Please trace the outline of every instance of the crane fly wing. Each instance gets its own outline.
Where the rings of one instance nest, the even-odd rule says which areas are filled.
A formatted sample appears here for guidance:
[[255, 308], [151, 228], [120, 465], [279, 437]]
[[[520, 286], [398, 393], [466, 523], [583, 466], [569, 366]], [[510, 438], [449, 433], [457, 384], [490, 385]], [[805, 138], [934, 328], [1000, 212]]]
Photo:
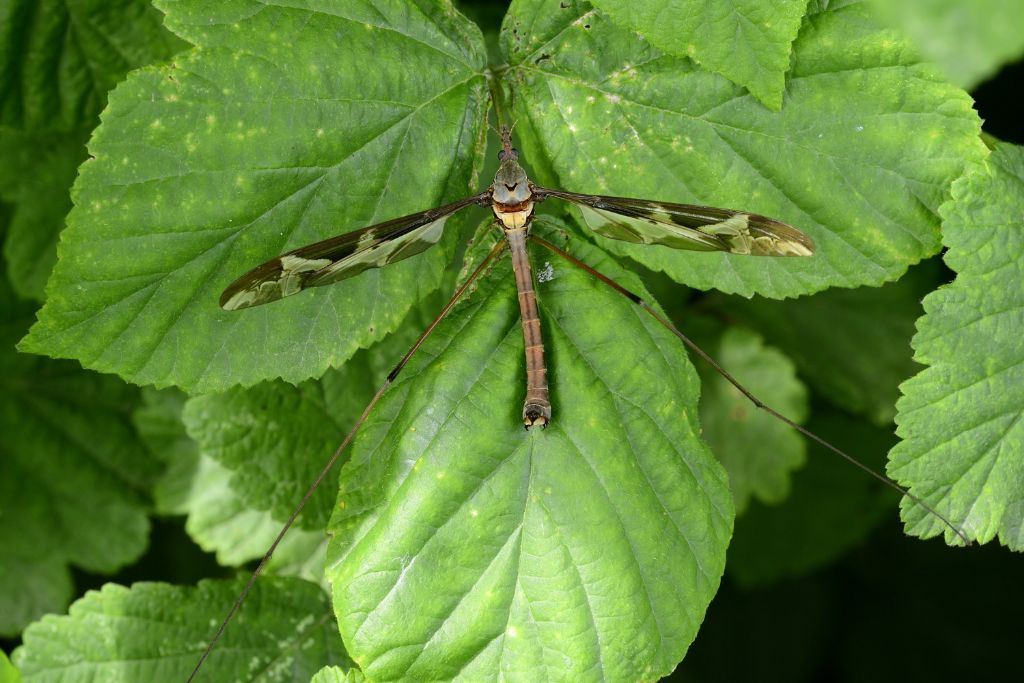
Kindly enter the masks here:
[[588, 227], [597, 233], [609, 238], [633, 243], [661, 245], [679, 249], [702, 251], [717, 251], [760, 256], [811, 256], [814, 251], [813, 241], [802, 232], [786, 224], [758, 214], [706, 206], [668, 203], [650, 200], [590, 195], [540, 188], [534, 192], [541, 198], [554, 197], [571, 202], [579, 208]]
[[331, 284], [356, 275], [371, 268], [380, 268], [423, 251], [440, 240], [446, 220], [454, 213], [470, 205], [486, 201], [490, 195], [483, 193], [444, 206], [398, 218], [293, 250], [264, 263], [238, 278], [225, 289], [220, 298], [220, 306], [226, 310], [236, 310], [271, 302], [311, 287]]

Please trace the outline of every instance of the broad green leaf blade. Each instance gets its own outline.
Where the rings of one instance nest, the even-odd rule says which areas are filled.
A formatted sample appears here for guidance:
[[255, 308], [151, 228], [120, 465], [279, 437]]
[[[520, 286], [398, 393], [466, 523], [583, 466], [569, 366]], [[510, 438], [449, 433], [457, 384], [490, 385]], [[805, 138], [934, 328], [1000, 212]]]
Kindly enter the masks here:
[[965, 88], [970, 89], [992, 76], [1005, 64], [1013, 62], [1024, 56], [1024, 4], [1005, 0], [906, 0], [899, 2], [876, 0], [877, 7], [884, 17], [912, 38], [925, 56], [941, 65], [952, 81]]
[[72, 212], [44, 309], [23, 348], [34, 352], [79, 358], [86, 367], [117, 373], [137, 383], [169, 384], [204, 392], [276, 377], [296, 382], [319, 375], [393, 329], [417, 300], [439, 286], [458, 227], [450, 222], [443, 247], [280, 304], [230, 314], [216, 304], [221, 290], [241, 273], [286, 250], [470, 194], [471, 175], [484, 129], [486, 89], [482, 72], [484, 50], [478, 30], [441, 0], [412, 5], [396, 0], [346, 3], [164, 0], [168, 27], [197, 46], [166, 67], [139, 70], [115, 90], [89, 150], [95, 159], [83, 167], [75, 189], [76, 209]]
[[[752, 497], [769, 504], [778, 503], [788, 497], [790, 473], [804, 464], [805, 442], [797, 432], [774, 417], [762, 411], [710, 367], [701, 364], [702, 392], [700, 402], [700, 414], [704, 437], [719, 460], [727, 470], [737, 512], [741, 515]], [[798, 423], [803, 423], [807, 414], [807, 390], [797, 377], [793, 362], [777, 349], [766, 347], [758, 334], [743, 328], [729, 328], [720, 337], [715, 347], [708, 349], [712, 356], [749, 390], [768, 405]]]
[[[756, 502], [737, 523], [735, 534], [729, 550], [728, 565], [730, 576], [744, 586], [760, 585], [806, 574], [830, 563], [861, 544], [887, 513], [895, 513], [897, 494], [821, 446], [810, 444], [807, 465], [792, 477], [792, 493], [780, 505], [768, 507]], [[834, 411], [827, 411], [812, 417], [807, 427], [877, 471], [884, 466], [886, 453], [894, 441], [892, 432]]]
[[[521, 324], [508, 258], [501, 259], [470, 300], [441, 325], [368, 420], [343, 475], [328, 554], [328, 572], [341, 631], [353, 657], [371, 680], [499, 680], [655, 679], [670, 672], [685, 654], [718, 584], [734, 511], [724, 472], [697, 437], [697, 378], [679, 344], [647, 314], [582, 272], [533, 245], [536, 270], [551, 268], [551, 279], [538, 284], [553, 403], [553, 422], [545, 429], [523, 430], [521, 417], [525, 378]], [[576, 239], [567, 249], [640, 293], [640, 282], [596, 248]]]
[[593, 4], [622, 26], [638, 32], [658, 49], [677, 56], [691, 58], [705, 68], [723, 75], [733, 82], [746, 88], [765, 105], [775, 110], [781, 108], [785, 83], [784, 75], [790, 64], [791, 45], [796, 37], [808, 0], [731, 0], [724, 2], [713, 0], [689, 0], [667, 3], [656, 0], [593, 0]]
[[0, 433], [0, 575], [0, 634], [12, 635], [42, 614], [63, 609], [71, 597], [69, 563], [95, 573], [111, 573], [139, 557], [147, 545], [149, 525], [141, 496], [158, 473], [158, 462], [147, 457], [128, 420], [137, 399], [137, 391], [117, 379], [84, 372], [76, 364], [16, 354], [13, 347], [31, 321], [31, 308], [17, 302], [4, 281], [0, 286]]
[[[143, 392], [144, 404], [132, 415], [137, 429], [154, 455], [165, 463], [166, 470], [154, 487], [155, 507], [159, 513], [187, 515], [186, 531], [202, 549], [216, 554], [218, 562], [229, 567], [262, 557], [281, 528], [282, 521], [275, 519], [262, 506], [247, 506], [230, 486], [234, 473], [200, 452], [195, 442], [188, 438], [181, 418], [186, 397], [176, 390], [155, 391], [150, 389]], [[310, 580], [321, 580], [325, 539], [322, 532], [293, 529], [285, 538], [274, 554], [268, 569], [276, 574], [297, 575]], [[257, 467], [258, 459], [254, 457], [249, 466]]]
[[[323, 377], [294, 386], [281, 381], [264, 383], [247, 389], [236, 388], [220, 394], [209, 394], [188, 399], [182, 416], [189, 434], [197, 443], [202, 455], [219, 463], [220, 477], [230, 477], [230, 487], [244, 505], [253, 510], [268, 510], [276, 520], [285, 521], [389, 373], [448, 300], [450, 292], [445, 289], [428, 296], [412, 312], [397, 331], [368, 350], [359, 351], [345, 367], [327, 372]], [[326, 526], [336, 493], [336, 485], [325, 483], [308, 503], [297, 524], [303, 528], [321, 530]], [[453, 279], [454, 272], [445, 273], [446, 280]], [[329, 481], [336, 481], [337, 469]]]
[[325, 668], [320, 671], [312, 678], [311, 683], [362, 683], [366, 680], [362, 673], [357, 669], [353, 668], [346, 670], [334, 666]]
[[[222, 394], [209, 394], [189, 399], [182, 415], [186, 428], [204, 456], [211, 458], [231, 475], [231, 486], [247, 507], [271, 511], [275, 518], [286, 519], [346, 432], [354, 418], [348, 411], [339, 412], [337, 402], [348, 391], [355, 391], [367, 401], [373, 389], [362, 383], [349, 383], [346, 376], [332, 369], [319, 380], [309, 380], [297, 386], [278, 380], [246, 389], [234, 389]], [[305, 529], [322, 529], [326, 524], [332, 504], [334, 486], [327, 485], [311, 499], [298, 523]]]
[[169, 57], [186, 45], [161, 27], [162, 17], [146, 0], [9, 0], [0, 7], [0, 80], [6, 87], [0, 89], [0, 147], [5, 153], [0, 170], [0, 200], [14, 205], [11, 227], [3, 248], [11, 282], [20, 296], [42, 299], [43, 287], [56, 259], [57, 237], [71, 204], [68, 192], [80, 163], [86, 158], [85, 143], [105, 103], [107, 93], [129, 70]]
[[914, 331], [914, 321], [922, 314], [921, 299], [941, 283], [947, 274], [936, 261], [930, 261], [911, 268], [899, 281], [876, 288], [861, 288], [854, 290], [832, 290], [790, 302], [778, 302], [730, 297], [725, 304], [727, 312], [763, 333], [767, 339], [794, 360], [802, 375], [815, 390], [839, 407], [868, 417], [878, 425], [892, 423], [900, 383], [921, 368], [913, 361], [910, 341]]
[[505, 24], [504, 47], [514, 66], [508, 73], [516, 120], [529, 134], [523, 137], [526, 159], [539, 174], [536, 180], [568, 190], [751, 210], [789, 223], [813, 237], [818, 253], [808, 258], [756, 258], [718, 254], [697, 254], [595, 238], [601, 245], [693, 287], [779, 298], [818, 291], [830, 286], [853, 287], [896, 279], [907, 267], [940, 249], [937, 208], [968, 162], [982, 159], [987, 151], [978, 138], [980, 122], [967, 95], [944, 81], [933, 67], [921, 64], [899, 35], [877, 27], [863, 3], [834, 2], [808, 16], [794, 45], [793, 65], [782, 112], [771, 113], [736, 86], [681, 59], [663, 54], [595, 12], [588, 17], [589, 30], [575, 20], [582, 10], [548, 11], [540, 0], [515, 1]]
[[8, 278], [20, 296], [42, 300], [46, 281], [56, 261], [56, 247], [58, 236], [71, 205], [69, 191], [80, 163], [87, 157], [85, 145], [88, 135], [88, 129], [67, 133], [50, 131], [34, 134], [14, 130], [0, 124], [0, 146], [4, 151], [4, 164], [0, 165], [0, 200], [10, 204], [11, 216], [6, 238], [3, 242], [3, 252]]
[[[202, 549], [216, 554], [218, 562], [226, 566], [239, 566], [249, 561], [262, 558], [283, 525], [283, 521], [275, 518], [267, 510], [251, 508], [232, 488], [231, 484], [234, 473], [210, 458], [201, 457], [195, 470], [196, 485], [187, 503], [186, 531]], [[268, 567], [269, 571], [282, 575], [295, 575], [309, 580], [322, 581], [324, 555], [326, 539], [322, 531], [293, 528], [279, 545]]]
[[[944, 239], [948, 249], [944, 260], [958, 275], [953, 283], [927, 296], [914, 340], [915, 359], [929, 367], [900, 386], [904, 395], [897, 404], [897, 434], [904, 440], [891, 451], [888, 474], [953, 521], [970, 539], [985, 543], [995, 538], [1012, 549], [1024, 550], [1024, 435], [1024, 348], [1021, 344], [1021, 318], [1024, 307], [1024, 148], [999, 143], [987, 165], [954, 184], [953, 201], [944, 207]], [[948, 544], [962, 543], [951, 530], [921, 508], [904, 499], [903, 516], [908, 533], [925, 538], [943, 534]]]
[[[27, 683], [102, 681], [106, 683], [137, 683], [141, 681], [184, 681], [243, 584], [241, 580], [229, 581], [203, 581], [196, 587], [181, 587], [155, 583], [140, 583], [128, 588], [110, 583], [100, 591], [91, 591], [71, 606], [69, 616], [49, 616], [25, 630], [24, 644], [13, 656]], [[214, 681], [306, 683], [324, 664], [349, 664], [336, 631], [326, 597], [318, 586], [301, 580], [267, 577], [258, 582], [219, 645], [205, 663], [199, 680]]]
[[192, 494], [199, 455], [195, 442], [188, 437], [181, 419], [181, 413], [187, 396], [175, 389], [157, 390], [146, 386], [142, 391], [142, 401], [132, 414], [132, 421], [139, 436], [151, 454], [164, 465], [163, 472], [154, 484], [152, 495], [155, 513], [165, 515], [178, 515], [187, 513], [189, 498]]
[[0, 651], [0, 683], [23, 683], [23, 680], [18, 670], [13, 666], [4, 652]]

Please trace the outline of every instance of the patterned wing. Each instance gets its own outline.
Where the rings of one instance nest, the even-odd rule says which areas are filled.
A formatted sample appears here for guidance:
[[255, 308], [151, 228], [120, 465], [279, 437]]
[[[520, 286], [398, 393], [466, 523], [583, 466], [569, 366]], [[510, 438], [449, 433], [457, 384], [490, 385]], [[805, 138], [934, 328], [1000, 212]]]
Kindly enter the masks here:
[[423, 251], [440, 240], [446, 220], [456, 211], [473, 204], [486, 203], [490, 197], [484, 193], [443, 206], [392, 220], [296, 249], [271, 260], [241, 276], [225, 289], [220, 298], [220, 306], [226, 310], [236, 310], [271, 302], [311, 287], [331, 284], [356, 275], [366, 270], [385, 266]]
[[636, 243], [662, 245], [680, 249], [703, 251], [717, 251], [760, 256], [811, 256], [815, 246], [808, 236], [791, 226], [758, 214], [705, 206], [668, 203], [648, 200], [580, 194], [548, 189], [537, 188], [534, 194], [539, 198], [555, 197], [577, 204], [589, 228], [608, 238]]

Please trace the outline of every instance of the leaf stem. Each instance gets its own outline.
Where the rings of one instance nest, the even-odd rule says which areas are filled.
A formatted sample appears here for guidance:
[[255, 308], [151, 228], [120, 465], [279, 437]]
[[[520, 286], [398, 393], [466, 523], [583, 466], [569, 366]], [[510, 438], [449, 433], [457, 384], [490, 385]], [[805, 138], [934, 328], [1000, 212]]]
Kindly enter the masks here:
[[501, 75], [494, 67], [488, 67], [485, 71], [485, 75], [489, 88], [499, 130], [505, 130], [508, 126], [508, 120], [506, 114], [503, 92], [500, 81]]

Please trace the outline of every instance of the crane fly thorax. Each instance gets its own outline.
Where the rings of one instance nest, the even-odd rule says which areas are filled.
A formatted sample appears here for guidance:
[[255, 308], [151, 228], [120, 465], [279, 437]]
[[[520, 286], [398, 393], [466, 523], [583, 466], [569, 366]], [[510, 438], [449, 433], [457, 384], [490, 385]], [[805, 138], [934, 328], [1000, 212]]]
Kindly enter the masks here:
[[518, 154], [513, 150], [502, 152], [500, 166], [491, 189], [492, 209], [505, 230], [521, 229], [527, 226], [533, 210], [532, 187], [526, 174], [518, 162]]

